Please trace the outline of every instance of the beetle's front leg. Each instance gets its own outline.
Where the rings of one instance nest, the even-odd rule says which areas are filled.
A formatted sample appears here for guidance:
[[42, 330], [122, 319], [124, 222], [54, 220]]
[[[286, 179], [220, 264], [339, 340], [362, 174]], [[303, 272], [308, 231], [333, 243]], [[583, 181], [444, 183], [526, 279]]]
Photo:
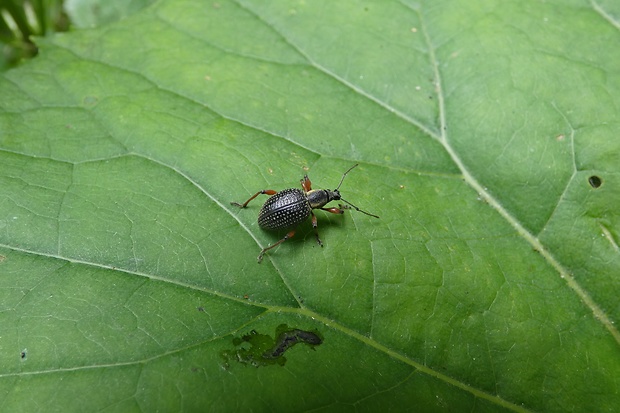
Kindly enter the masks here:
[[[340, 208], [331, 207], [333, 208], [319, 208], [322, 210], [335, 214], [344, 214], [344, 210], [342, 209], [347, 209], [342, 207], [344, 206], [339, 204], [339, 205]], [[345, 206], [346, 208], [346, 205]]]
[[311, 212], [312, 218], [312, 224], [316, 237], [317, 242], [322, 248], [323, 246], [323, 244], [319, 237], [318, 231], [318, 227], [317, 220], [316, 216]]
[[307, 175], [305, 175], [303, 179], [300, 180], [301, 185], [305, 192], [307, 192], [311, 191], [311, 182]]
[[270, 195], [274, 195], [278, 192], [270, 189], [266, 189], [258, 192], [248, 199], [245, 203], [241, 204], [236, 202], [231, 202], [231, 206], [232, 205], [242, 208], [245, 208], [249, 202], [256, 198], [258, 195], [265, 194], [272, 196]]

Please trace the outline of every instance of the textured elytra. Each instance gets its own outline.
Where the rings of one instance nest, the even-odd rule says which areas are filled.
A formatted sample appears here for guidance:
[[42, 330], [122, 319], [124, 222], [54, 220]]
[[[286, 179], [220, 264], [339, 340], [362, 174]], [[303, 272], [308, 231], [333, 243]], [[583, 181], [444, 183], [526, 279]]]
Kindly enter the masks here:
[[261, 228], [269, 230], [276, 230], [290, 228], [294, 227], [301, 223], [309, 217], [311, 213], [311, 208], [303, 191], [299, 189], [291, 188], [279, 192], [268, 199], [260, 210], [258, 218], [258, 223]]

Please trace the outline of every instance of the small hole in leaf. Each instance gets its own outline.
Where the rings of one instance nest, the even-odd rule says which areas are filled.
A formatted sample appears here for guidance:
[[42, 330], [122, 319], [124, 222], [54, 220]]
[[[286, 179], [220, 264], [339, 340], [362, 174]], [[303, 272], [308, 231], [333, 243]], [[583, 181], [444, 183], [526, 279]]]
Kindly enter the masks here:
[[591, 176], [590, 176], [588, 180], [589, 184], [594, 188], [598, 188], [602, 185], [602, 181], [601, 178], [595, 175]]

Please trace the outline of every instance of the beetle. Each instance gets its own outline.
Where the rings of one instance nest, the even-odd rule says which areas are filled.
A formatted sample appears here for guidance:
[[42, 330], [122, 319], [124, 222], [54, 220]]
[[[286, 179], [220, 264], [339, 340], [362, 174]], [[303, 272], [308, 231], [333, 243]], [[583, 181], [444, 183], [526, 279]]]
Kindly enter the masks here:
[[[312, 210], [319, 209], [335, 214], [344, 214], [344, 209], [354, 209], [372, 217], [379, 218], [379, 216], [366, 212], [342, 198], [339, 189], [348, 173], [360, 164], [355, 164], [345, 172], [335, 190], [323, 189], [312, 189], [310, 180], [307, 174], [300, 181], [302, 189], [293, 188], [285, 189], [279, 192], [271, 189], [267, 189], [259, 191], [242, 204], [231, 201], [231, 205], [244, 208], [259, 195], [264, 194], [271, 196], [264, 204], [259, 212], [258, 223], [261, 228], [267, 230], [280, 230], [285, 229], [289, 230], [283, 238], [262, 250], [257, 258], [259, 264], [262, 260], [264, 255], [268, 251], [294, 236], [296, 227], [310, 216], [312, 217], [312, 224], [316, 237], [317, 242], [322, 248], [323, 244], [319, 237], [317, 226], [317, 219]], [[340, 200], [349, 205], [338, 204], [338, 208], [334, 207], [325, 208], [325, 205], [334, 200]]]

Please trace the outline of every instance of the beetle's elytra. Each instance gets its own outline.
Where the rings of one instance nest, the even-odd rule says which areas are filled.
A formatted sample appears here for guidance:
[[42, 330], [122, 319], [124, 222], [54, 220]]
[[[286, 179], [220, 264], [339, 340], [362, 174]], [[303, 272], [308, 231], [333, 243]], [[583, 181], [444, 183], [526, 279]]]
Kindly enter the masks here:
[[[342, 198], [339, 189], [347, 174], [359, 164], [355, 164], [345, 172], [335, 190], [322, 189], [316, 190], [311, 189], [311, 182], [306, 174], [300, 182], [303, 189], [291, 188], [279, 191], [268, 189], [257, 192], [244, 203], [231, 202], [231, 204], [244, 209], [257, 195], [264, 194], [272, 196], [264, 204], [259, 212], [258, 223], [261, 228], [268, 230], [290, 229], [288, 233], [279, 241], [263, 249], [257, 259], [260, 264], [266, 251], [275, 247], [290, 238], [294, 236], [296, 227], [310, 216], [312, 217], [312, 225], [319, 245], [323, 246], [318, 234], [317, 219], [312, 209], [319, 209], [336, 214], [343, 214], [345, 209], [352, 208], [367, 215], [377, 218], [379, 217], [364, 211]], [[335, 200], [341, 200], [349, 205], [338, 204], [338, 208], [323, 208], [326, 204]]]

